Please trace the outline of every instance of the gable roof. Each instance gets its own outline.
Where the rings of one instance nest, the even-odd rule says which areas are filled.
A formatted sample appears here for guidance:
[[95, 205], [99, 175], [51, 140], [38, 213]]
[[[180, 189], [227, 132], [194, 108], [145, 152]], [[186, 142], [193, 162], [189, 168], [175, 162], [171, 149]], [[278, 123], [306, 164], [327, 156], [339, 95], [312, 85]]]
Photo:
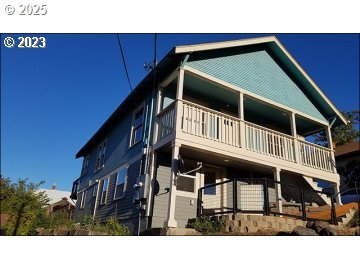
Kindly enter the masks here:
[[[159, 81], [167, 76], [177, 67], [178, 67], [184, 58], [184, 55], [208, 51], [212, 51], [244, 46], [255, 46], [257, 45], [264, 46], [271, 51], [305, 88], [310, 90], [312, 96], [322, 108], [329, 120], [336, 117], [335, 125], [343, 124], [347, 124], [347, 120], [310, 77], [305, 71], [296, 61], [274, 35], [265, 37], [216, 42], [197, 44], [176, 46], [160, 61], [156, 69], [157, 80]], [[151, 91], [152, 87], [152, 81], [155, 71], [151, 71], [136, 87], [118, 107], [99, 129], [77, 153], [76, 158], [84, 156], [95, 146], [100, 142], [103, 138], [121, 118], [123, 113], [128, 113], [129, 109], [131, 110], [138, 99], [139, 95], [144, 95]]]
[[186, 53], [189, 54], [209, 51], [229, 49], [237, 47], [254, 46], [258, 45], [266, 47], [282, 64], [306, 90], [308, 89], [310, 96], [316, 101], [318, 106], [321, 106], [327, 120], [331, 120], [331, 118], [336, 117], [336, 125], [343, 124], [347, 124], [347, 120], [331, 101], [317, 85], [300, 65], [275, 36], [264, 37], [245, 39], [228, 41], [208, 43], [197, 44], [177, 46], [173, 49], [174, 53], [182, 54]]

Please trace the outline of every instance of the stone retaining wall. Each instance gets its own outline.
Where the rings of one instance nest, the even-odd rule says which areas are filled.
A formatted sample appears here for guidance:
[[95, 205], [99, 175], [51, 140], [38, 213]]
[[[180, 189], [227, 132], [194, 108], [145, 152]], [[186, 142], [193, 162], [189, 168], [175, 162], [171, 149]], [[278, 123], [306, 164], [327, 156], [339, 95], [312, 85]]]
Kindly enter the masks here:
[[234, 215], [225, 215], [218, 218], [225, 219], [225, 231], [228, 232], [251, 233], [255, 233], [259, 230], [268, 230], [270, 229], [280, 231], [289, 232], [293, 230], [297, 226], [306, 226], [306, 221], [301, 220], [287, 217], [267, 216], [257, 215], [251, 215], [238, 214]]

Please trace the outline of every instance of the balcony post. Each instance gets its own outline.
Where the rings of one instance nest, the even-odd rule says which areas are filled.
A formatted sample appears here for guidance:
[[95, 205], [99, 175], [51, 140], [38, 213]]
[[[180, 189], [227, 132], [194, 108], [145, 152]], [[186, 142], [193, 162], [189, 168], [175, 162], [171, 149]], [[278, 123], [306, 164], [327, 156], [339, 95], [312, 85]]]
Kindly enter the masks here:
[[172, 156], [171, 165], [170, 186], [168, 203], [167, 218], [165, 222], [164, 221], [164, 226], [165, 228], [169, 228], [171, 227], [175, 228], [177, 227], [177, 223], [175, 219], [175, 211], [177, 187], [176, 186], [176, 180], [178, 169], [178, 159], [180, 144], [176, 143], [176, 140], [172, 145]]
[[156, 116], [161, 111], [163, 95], [163, 89], [161, 88], [159, 88], [157, 92], [156, 104], [155, 117], [155, 119], [154, 124], [155, 122], [154, 130], [153, 143], [155, 144], [157, 142], [158, 138], [159, 123], [159, 119]]
[[175, 107], [175, 113], [174, 117], [176, 117], [175, 126], [176, 133], [178, 133], [181, 131], [182, 127], [182, 111], [183, 113], [182, 106], [183, 93], [184, 77], [184, 69], [180, 67], [179, 72], [177, 84], [176, 99], [177, 101]]
[[240, 119], [240, 126], [239, 124], [240, 130], [239, 129], [240, 138], [240, 146], [241, 148], [245, 148], [246, 146], [245, 130], [244, 113], [244, 96], [242, 92], [239, 92], [238, 109], [238, 116]]
[[295, 162], [299, 163], [300, 159], [300, 151], [299, 142], [297, 138], [296, 120], [295, 114], [294, 112], [290, 112], [290, 117], [291, 129], [291, 133], [293, 137], [294, 149], [293, 147], [294, 153], [294, 158]]
[[[280, 213], [282, 213], [282, 201], [281, 188], [281, 184], [279, 183], [275, 183], [275, 191], [276, 201], [279, 214]], [[280, 182], [280, 175], [281, 169], [277, 167], [273, 169], [274, 177], [274, 181]]]
[[337, 173], [335, 159], [333, 145], [332, 139], [331, 130], [330, 126], [326, 126], [325, 131], [326, 131], [326, 135], [328, 144], [328, 148], [330, 149], [330, 153], [331, 163], [332, 171], [335, 173]]

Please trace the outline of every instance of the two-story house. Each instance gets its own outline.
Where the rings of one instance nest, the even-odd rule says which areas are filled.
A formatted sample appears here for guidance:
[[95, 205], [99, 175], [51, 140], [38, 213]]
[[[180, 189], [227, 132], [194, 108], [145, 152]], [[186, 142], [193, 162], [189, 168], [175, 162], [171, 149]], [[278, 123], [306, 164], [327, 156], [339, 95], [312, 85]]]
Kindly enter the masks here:
[[[230, 199], [234, 201], [233, 192], [221, 184], [233, 179], [260, 179], [264, 177], [306, 189], [318, 189], [314, 179], [320, 179], [333, 183], [336, 190], [339, 185], [339, 176], [336, 171], [330, 130], [337, 125], [346, 124], [346, 120], [339, 111], [284, 47], [275, 36], [182, 46], [176, 46], [161, 60], [156, 69], [147, 75], [75, 156], [83, 159], [81, 175], [74, 183], [73, 196], [77, 198], [75, 218], [79, 220], [83, 215], [90, 215], [103, 221], [112, 215], [136, 232], [149, 228], [170, 227], [185, 227], [189, 219], [196, 217], [200, 209], [213, 209], [213, 214], [219, 213], [221, 209], [226, 209]], [[281, 189], [280, 184], [273, 184], [270, 195], [279, 213], [287, 202], [297, 203], [297, 196]], [[309, 142], [304, 138], [322, 130], [327, 130], [329, 149]], [[237, 197], [240, 201], [255, 196], [258, 190], [244, 187]], [[320, 194], [316, 204], [330, 204], [329, 200]], [[209, 189], [198, 191], [205, 186]], [[239, 211], [249, 209], [239, 207]]]

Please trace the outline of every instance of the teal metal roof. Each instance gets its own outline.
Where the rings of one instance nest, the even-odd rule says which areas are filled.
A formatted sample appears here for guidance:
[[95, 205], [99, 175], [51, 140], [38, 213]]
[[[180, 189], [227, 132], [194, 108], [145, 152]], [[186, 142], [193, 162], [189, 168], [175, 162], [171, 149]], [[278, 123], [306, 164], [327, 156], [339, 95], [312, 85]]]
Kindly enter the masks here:
[[227, 53], [207, 53], [201, 56], [192, 55], [186, 65], [236, 86], [301, 112], [322, 121], [326, 121], [326, 119], [304, 92], [291, 77], [269, 53], [264, 49], [257, 48], [256, 50], [235, 50], [227, 51]]

